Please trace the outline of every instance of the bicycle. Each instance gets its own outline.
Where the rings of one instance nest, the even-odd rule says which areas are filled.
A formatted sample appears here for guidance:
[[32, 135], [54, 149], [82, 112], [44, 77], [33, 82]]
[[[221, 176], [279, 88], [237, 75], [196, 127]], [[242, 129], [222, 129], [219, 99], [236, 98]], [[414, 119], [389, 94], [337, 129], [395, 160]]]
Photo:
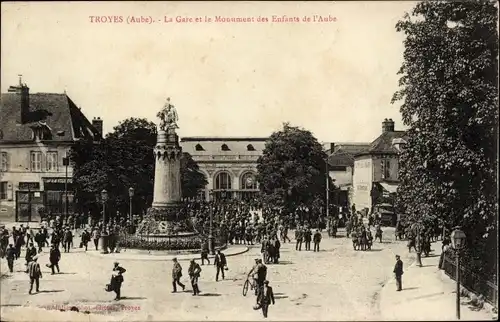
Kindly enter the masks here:
[[242, 291], [243, 296], [246, 296], [248, 291], [249, 286], [251, 290], [254, 290], [256, 287], [256, 283], [255, 279], [252, 278], [252, 282], [251, 282], [249, 277], [247, 277], [247, 278], [243, 285], [243, 293]]

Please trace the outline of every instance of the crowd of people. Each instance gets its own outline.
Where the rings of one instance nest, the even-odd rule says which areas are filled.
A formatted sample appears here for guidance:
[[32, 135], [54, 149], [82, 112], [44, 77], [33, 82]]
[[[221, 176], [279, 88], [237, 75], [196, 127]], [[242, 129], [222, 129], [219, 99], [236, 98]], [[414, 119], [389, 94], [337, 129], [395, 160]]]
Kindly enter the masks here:
[[[328, 228], [328, 235], [336, 238], [338, 227], [345, 226], [347, 238], [366, 240], [369, 246], [373, 242], [372, 227], [375, 228], [375, 239], [382, 242], [382, 230], [376, 215], [367, 221], [360, 212], [344, 210], [342, 214], [336, 213], [328, 218], [318, 209], [301, 207], [291, 211], [278, 207], [264, 205], [255, 201], [245, 202], [233, 200], [205, 202], [201, 201], [185, 203], [182, 208], [185, 216], [189, 219], [193, 228], [203, 236], [207, 236], [212, 222], [212, 229], [225, 244], [259, 245], [262, 258], [257, 259], [254, 267], [248, 274], [253, 274], [257, 306], [267, 318], [269, 304], [274, 304], [274, 300], [267, 276], [267, 265], [280, 263], [280, 249], [284, 243], [295, 243], [296, 251], [310, 251], [313, 242], [313, 252], [319, 252], [323, 229]], [[68, 216], [49, 216], [42, 219], [40, 229], [34, 230], [23, 223], [9, 231], [4, 227], [0, 229], [0, 256], [7, 259], [9, 270], [13, 272], [13, 263], [21, 257], [22, 248], [26, 248], [24, 258], [27, 272], [30, 279], [30, 295], [34, 289], [39, 291], [39, 280], [42, 276], [37, 260], [42, 255], [44, 247], [50, 247], [48, 252], [51, 274], [60, 273], [61, 251], [70, 252], [77, 237], [74, 233], [79, 232], [79, 247], [87, 251], [89, 243], [93, 242], [95, 249], [106, 247], [109, 252], [119, 251], [120, 238], [136, 232], [141, 220], [141, 216], [134, 216], [131, 221], [128, 216], [117, 214], [105, 222], [101, 219], [95, 220], [82, 215]], [[443, 233], [442, 225], [423, 225], [418, 229], [399, 220], [396, 226], [396, 239], [407, 239], [409, 252], [414, 248], [417, 253], [417, 261], [421, 266], [420, 253], [430, 253], [430, 243], [438, 239]], [[116, 292], [116, 301], [121, 298], [120, 291], [125, 269], [115, 262], [112, 278], [105, 290]], [[190, 263], [188, 271], [194, 296], [201, 293], [198, 282], [202, 270], [199, 264], [193, 259]], [[214, 265], [216, 269], [215, 280], [224, 279], [227, 262], [225, 255], [219, 249], [214, 258]], [[175, 258], [172, 273], [173, 293], [179, 285], [184, 290], [186, 286], [180, 282], [182, 267]], [[204, 241], [201, 251], [201, 266], [206, 261], [211, 264], [208, 255], [208, 242]], [[103, 246], [98, 242], [104, 233], [108, 238], [108, 244]], [[288, 232], [294, 228], [294, 242], [290, 237]], [[394, 272], [399, 275], [399, 267]]]

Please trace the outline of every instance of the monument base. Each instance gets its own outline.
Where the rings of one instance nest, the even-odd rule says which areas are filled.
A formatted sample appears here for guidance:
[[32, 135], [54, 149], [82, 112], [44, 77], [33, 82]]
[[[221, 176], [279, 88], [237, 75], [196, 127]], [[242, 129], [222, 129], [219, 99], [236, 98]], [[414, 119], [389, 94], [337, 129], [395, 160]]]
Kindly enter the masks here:
[[163, 207], [152, 207], [148, 209], [145, 217], [144, 217], [137, 230], [137, 235], [152, 234], [162, 234], [171, 235], [171, 236], [180, 234], [193, 233], [192, 225], [190, 223], [183, 208], [177, 204], [170, 204]]

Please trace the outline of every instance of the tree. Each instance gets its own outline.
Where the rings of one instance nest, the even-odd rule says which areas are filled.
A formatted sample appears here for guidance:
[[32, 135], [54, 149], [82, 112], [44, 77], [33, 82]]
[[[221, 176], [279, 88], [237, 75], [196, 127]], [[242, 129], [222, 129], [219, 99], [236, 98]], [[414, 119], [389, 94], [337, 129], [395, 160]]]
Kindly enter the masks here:
[[[154, 172], [155, 161], [153, 153], [157, 134], [155, 124], [144, 119], [130, 118], [123, 121], [113, 129], [99, 145], [84, 141], [79, 142], [72, 148], [72, 157], [77, 200], [81, 210], [96, 209], [95, 204], [102, 190], [106, 189], [109, 197], [108, 208], [113, 215], [116, 210], [128, 213], [129, 205], [129, 198], [128, 191], [130, 187], [134, 188], [134, 195], [133, 200], [135, 212], [139, 212], [146, 209], [151, 205], [153, 196]], [[186, 152], [181, 159], [181, 168], [182, 190], [186, 197], [194, 196], [199, 189], [205, 186], [206, 182], [196, 163]]]
[[403, 66], [399, 69], [401, 89], [393, 96], [393, 103], [402, 100], [401, 112], [404, 124], [409, 126], [407, 144], [400, 158], [400, 176], [401, 184], [398, 191], [398, 207], [406, 212], [410, 222], [440, 219], [450, 228], [460, 224], [469, 239], [464, 257], [471, 269], [486, 275], [496, 272], [496, 260], [497, 226], [497, 177], [498, 93], [498, 56], [497, 9], [494, 3], [485, 1], [473, 1], [461, 2], [441, 1], [437, 2], [421, 2], [396, 25], [396, 30], [406, 34]]
[[274, 132], [266, 143], [263, 155], [259, 157], [257, 168], [258, 172], [257, 179], [264, 199], [278, 205], [285, 205], [289, 211], [293, 211], [300, 205], [312, 206], [325, 198], [326, 180], [326, 154], [320, 144], [310, 131], [291, 126], [287, 122], [281, 131]]

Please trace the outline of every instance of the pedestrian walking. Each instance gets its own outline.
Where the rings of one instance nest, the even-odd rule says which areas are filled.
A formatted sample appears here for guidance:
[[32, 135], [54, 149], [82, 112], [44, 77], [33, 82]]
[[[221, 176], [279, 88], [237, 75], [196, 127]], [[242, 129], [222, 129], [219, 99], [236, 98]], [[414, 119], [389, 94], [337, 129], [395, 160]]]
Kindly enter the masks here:
[[192, 259], [189, 266], [188, 273], [190, 277], [192, 287], [193, 291], [193, 296], [197, 296], [200, 292], [198, 285], [198, 280], [200, 276], [201, 270], [202, 272], [200, 265], [196, 263], [194, 259]]
[[114, 266], [111, 281], [112, 288], [116, 295], [115, 299], [113, 300], [120, 300], [121, 298], [121, 288], [122, 284], [124, 281], [123, 275], [126, 271], [127, 270], [120, 266], [118, 262], [114, 262]]
[[222, 279], [225, 279], [224, 272], [225, 267], [226, 269], [227, 263], [226, 258], [224, 254], [219, 250], [217, 250], [217, 253], [214, 260], [214, 266], [216, 266], [216, 281], [218, 281], [219, 277], [219, 273], [221, 273], [222, 277]]
[[181, 286], [183, 291], [185, 290], [185, 285], [180, 282], [180, 278], [182, 277], [182, 268], [180, 264], [177, 259], [178, 258], [173, 258], [173, 262], [172, 277], [172, 283], [173, 289], [172, 293], [178, 292], [177, 291], [177, 285]]
[[403, 263], [401, 260], [399, 255], [396, 255], [396, 263], [393, 272], [395, 275], [396, 283], [397, 287], [397, 291], [401, 291], [402, 289], [402, 276], [404, 272], [403, 271]]
[[210, 265], [210, 261], [208, 257], [209, 250], [208, 243], [209, 242], [205, 241], [202, 246], [201, 251], [201, 265], [205, 265], [204, 264], [205, 259], [208, 263], [208, 265]]
[[14, 261], [16, 258], [16, 250], [11, 243], [9, 245], [6, 251], [6, 257], [8, 265], [8, 267], [11, 273], [13, 273], [13, 269]]
[[29, 243], [29, 245], [27, 249], [26, 250], [25, 258], [26, 262], [26, 269], [27, 271], [28, 263], [32, 261], [33, 257], [37, 255], [37, 251], [33, 244], [34, 243]]
[[86, 228], [85, 228], [81, 235], [81, 243], [80, 247], [85, 247], [85, 251], [89, 250], [88, 249], [88, 243], [91, 239], [90, 233], [88, 232]]
[[262, 310], [262, 311], [264, 318], [267, 318], [268, 314], [268, 309], [270, 304], [274, 305], [275, 303], [274, 295], [272, 287], [269, 286], [269, 281], [265, 280], [263, 284], [262, 289], [259, 293], [259, 297], [258, 304]]
[[64, 250], [65, 252], [69, 252], [71, 247], [73, 243], [73, 234], [71, 230], [67, 227], [65, 230], [64, 235], [64, 240], [63, 238], [64, 244]]
[[92, 232], [92, 238], [95, 246], [96, 252], [98, 249], [98, 245], [100, 237], [100, 232], [98, 228], [96, 227], [95, 227]]
[[55, 273], [54, 267], [57, 268], [57, 272], [60, 273], [60, 269], [58, 264], [60, 260], [61, 256], [61, 254], [58, 248], [53, 244], [51, 247], [49, 254], [49, 260], [50, 264], [46, 266], [50, 267], [52, 272], [51, 274], [54, 275]]
[[322, 238], [322, 236], [318, 229], [316, 231], [313, 237], [314, 247], [313, 251], [315, 252], [319, 252], [319, 245]]
[[39, 290], [39, 279], [42, 278], [42, 274], [39, 263], [37, 262], [38, 256], [34, 256], [28, 265], [28, 269], [27, 273], [29, 274], [30, 281], [30, 285], [29, 294], [32, 294], [33, 286], [33, 284], [36, 284], [36, 291], [38, 294]]

